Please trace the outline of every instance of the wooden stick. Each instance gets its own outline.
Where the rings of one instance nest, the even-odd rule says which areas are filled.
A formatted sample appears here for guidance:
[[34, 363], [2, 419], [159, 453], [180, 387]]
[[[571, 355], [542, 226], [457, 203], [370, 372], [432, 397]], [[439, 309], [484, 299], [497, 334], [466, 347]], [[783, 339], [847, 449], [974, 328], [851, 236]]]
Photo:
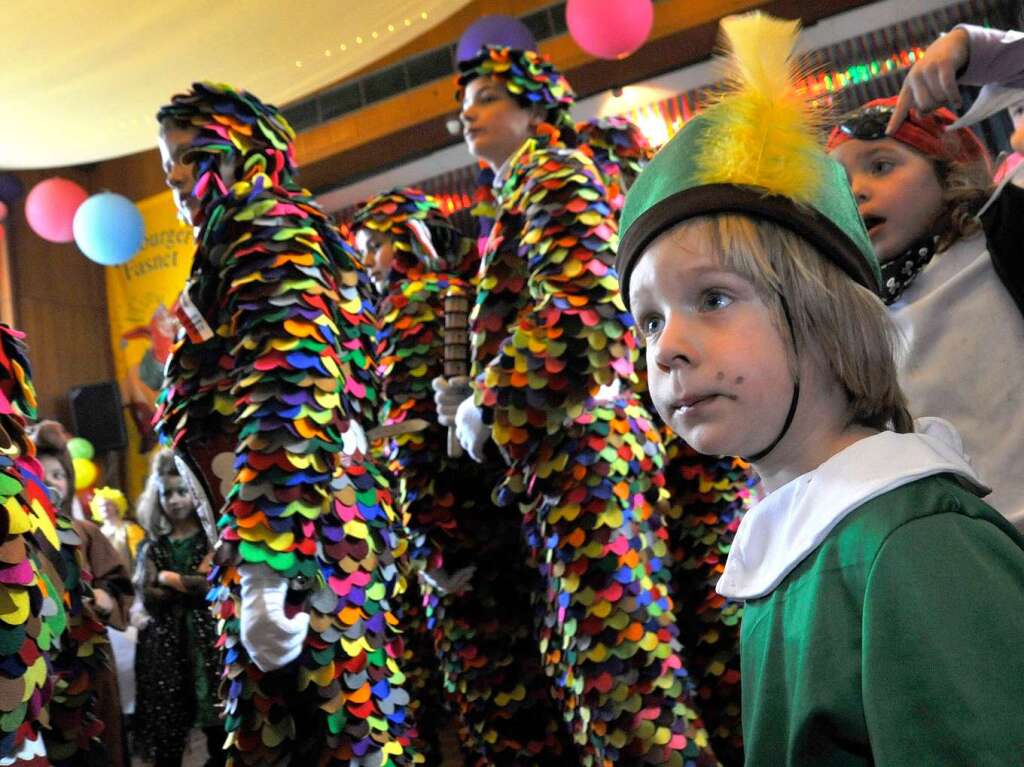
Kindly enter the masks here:
[[[453, 284], [449, 286], [444, 299], [444, 374], [446, 379], [458, 376], [469, 376], [469, 331], [468, 327], [469, 299], [462, 287]], [[448, 429], [447, 449], [449, 457], [460, 458], [463, 452], [456, 435], [456, 427], [452, 424]]]

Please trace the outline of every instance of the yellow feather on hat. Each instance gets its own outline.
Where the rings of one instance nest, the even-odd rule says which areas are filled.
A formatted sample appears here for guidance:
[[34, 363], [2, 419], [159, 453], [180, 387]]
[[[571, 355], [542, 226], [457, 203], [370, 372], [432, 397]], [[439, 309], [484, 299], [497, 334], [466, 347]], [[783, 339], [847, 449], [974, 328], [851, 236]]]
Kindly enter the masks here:
[[726, 183], [757, 187], [805, 204], [813, 200], [822, 182], [818, 164], [806, 160], [821, 153], [817, 132], [823, 119], [813, 106], [807, 92], [796, 87], [802, 68], [792, 53], [801, 27], [798, 21], [782, 20], [757, 12], [723, 18], [720, 23], [726, 55], [725, 90], [704, 113], [709, 125], [697, 164], [698, 181], [703, 184]]

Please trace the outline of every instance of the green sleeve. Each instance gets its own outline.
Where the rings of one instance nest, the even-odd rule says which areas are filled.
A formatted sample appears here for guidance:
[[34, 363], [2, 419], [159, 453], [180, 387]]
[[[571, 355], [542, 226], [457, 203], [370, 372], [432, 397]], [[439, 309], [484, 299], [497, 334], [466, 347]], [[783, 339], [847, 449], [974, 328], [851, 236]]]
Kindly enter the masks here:
[[863, 617], [863, 705], [873, 756], [878, 767], [912, 765], [991, 765], [995, 767], [1024, 763], [1024, 598], [1024, 550], [994, 523], [953, 513], [941, 513], [909, 522], [892, 533], [880, 549], [867, 578]]

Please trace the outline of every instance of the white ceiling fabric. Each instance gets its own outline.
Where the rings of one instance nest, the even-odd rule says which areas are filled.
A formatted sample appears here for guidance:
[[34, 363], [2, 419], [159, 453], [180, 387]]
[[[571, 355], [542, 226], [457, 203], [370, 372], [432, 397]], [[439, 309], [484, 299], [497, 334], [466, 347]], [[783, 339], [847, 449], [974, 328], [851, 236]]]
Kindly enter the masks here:
[[249, 90], [266, 102], [284, 105], [345, 78], [419, 36], [466, 5], [470, 0], [305, 0], [301, 2], [258, 0], [119, 0], [58, 0], [44, 4], [34, 0], [5, 0], [1, 14], [6, 32], [0, 55], [0, 169], [44, 168], [98, 161], [155, 147], [155, 112], [172, 94], [186, 90], [194, 80], [213, 80]]

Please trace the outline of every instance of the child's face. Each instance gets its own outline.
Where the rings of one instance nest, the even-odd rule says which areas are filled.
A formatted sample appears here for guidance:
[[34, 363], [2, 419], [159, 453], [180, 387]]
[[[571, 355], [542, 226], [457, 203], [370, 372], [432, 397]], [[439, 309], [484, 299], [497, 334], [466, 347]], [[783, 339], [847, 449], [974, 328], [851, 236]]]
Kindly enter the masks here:
[[751, 281], [723, 267], [700, 226], [667, 231], [648, 247], [633, 270], [630, 286], [631, 307], [646, 346], [650, 392], [659, 415], [678, 434], [700, 453], [722, 455], [752, 455], [771, 443], [783, 426], [793, 392], [793, 379], [787, 362], [787, 344], [774, 325], [770, 309], [761, 301]]
[[491, 76], [482, 76], [474, 79], [466, 85], [460, 116], [465, 140], [472, 155], [496, 169], [522, 145], [524, 141], [532, 135], [537, 117], [531, 110], [523, 108], [508, 92], [500, 80]]
[[100, 502], [102, 512], [107, 522], [117, 525], [121, 523], [121, 518], [116, 505], [112, 500], [104, 498]]
[[62, 464], [56, 457], [49, 455], [44, 455], [39, 458], [44, 470], [44, 483], [58, 492], [62, 499], [67, 498], [70, 488], [70, 480]]
[[381, 232], [368, 229], [361, 229], [357, 235], [357, 245], [363, 257], [364, 262], [375, 288], [381, 293], [386, 293], [388, 288], [388, 278], [394, 258], [394, 247], [393, 238], [389, 235]]
[[895, 139], [886, 138], [874, 140], [848, 140], [830, 153], [845, 169], [861, 214], [879, 261], [884, 263], [900, 255], [916, 242], [931, 232], [943, 209], [943, 192], [931, 160]]
[[171, 188], [175, 205], [179, 214], [179, 218], [187, 224], [192, 225], [194, 215], [199, 207], [199, 201], [190, 194], [196, 182], [194, 161], [189, 157], [189, 152], [199, 132], [197, 129], [178, 127], [170, 123], [161, 123], [158, 139], [158, 143], [166, 184]]
[[195, 512], [195, 502], [184, 480], [180, 476], [166, 475], [161, 479], [160, 501], [167, 518], [173, 522], [182, 521]]

